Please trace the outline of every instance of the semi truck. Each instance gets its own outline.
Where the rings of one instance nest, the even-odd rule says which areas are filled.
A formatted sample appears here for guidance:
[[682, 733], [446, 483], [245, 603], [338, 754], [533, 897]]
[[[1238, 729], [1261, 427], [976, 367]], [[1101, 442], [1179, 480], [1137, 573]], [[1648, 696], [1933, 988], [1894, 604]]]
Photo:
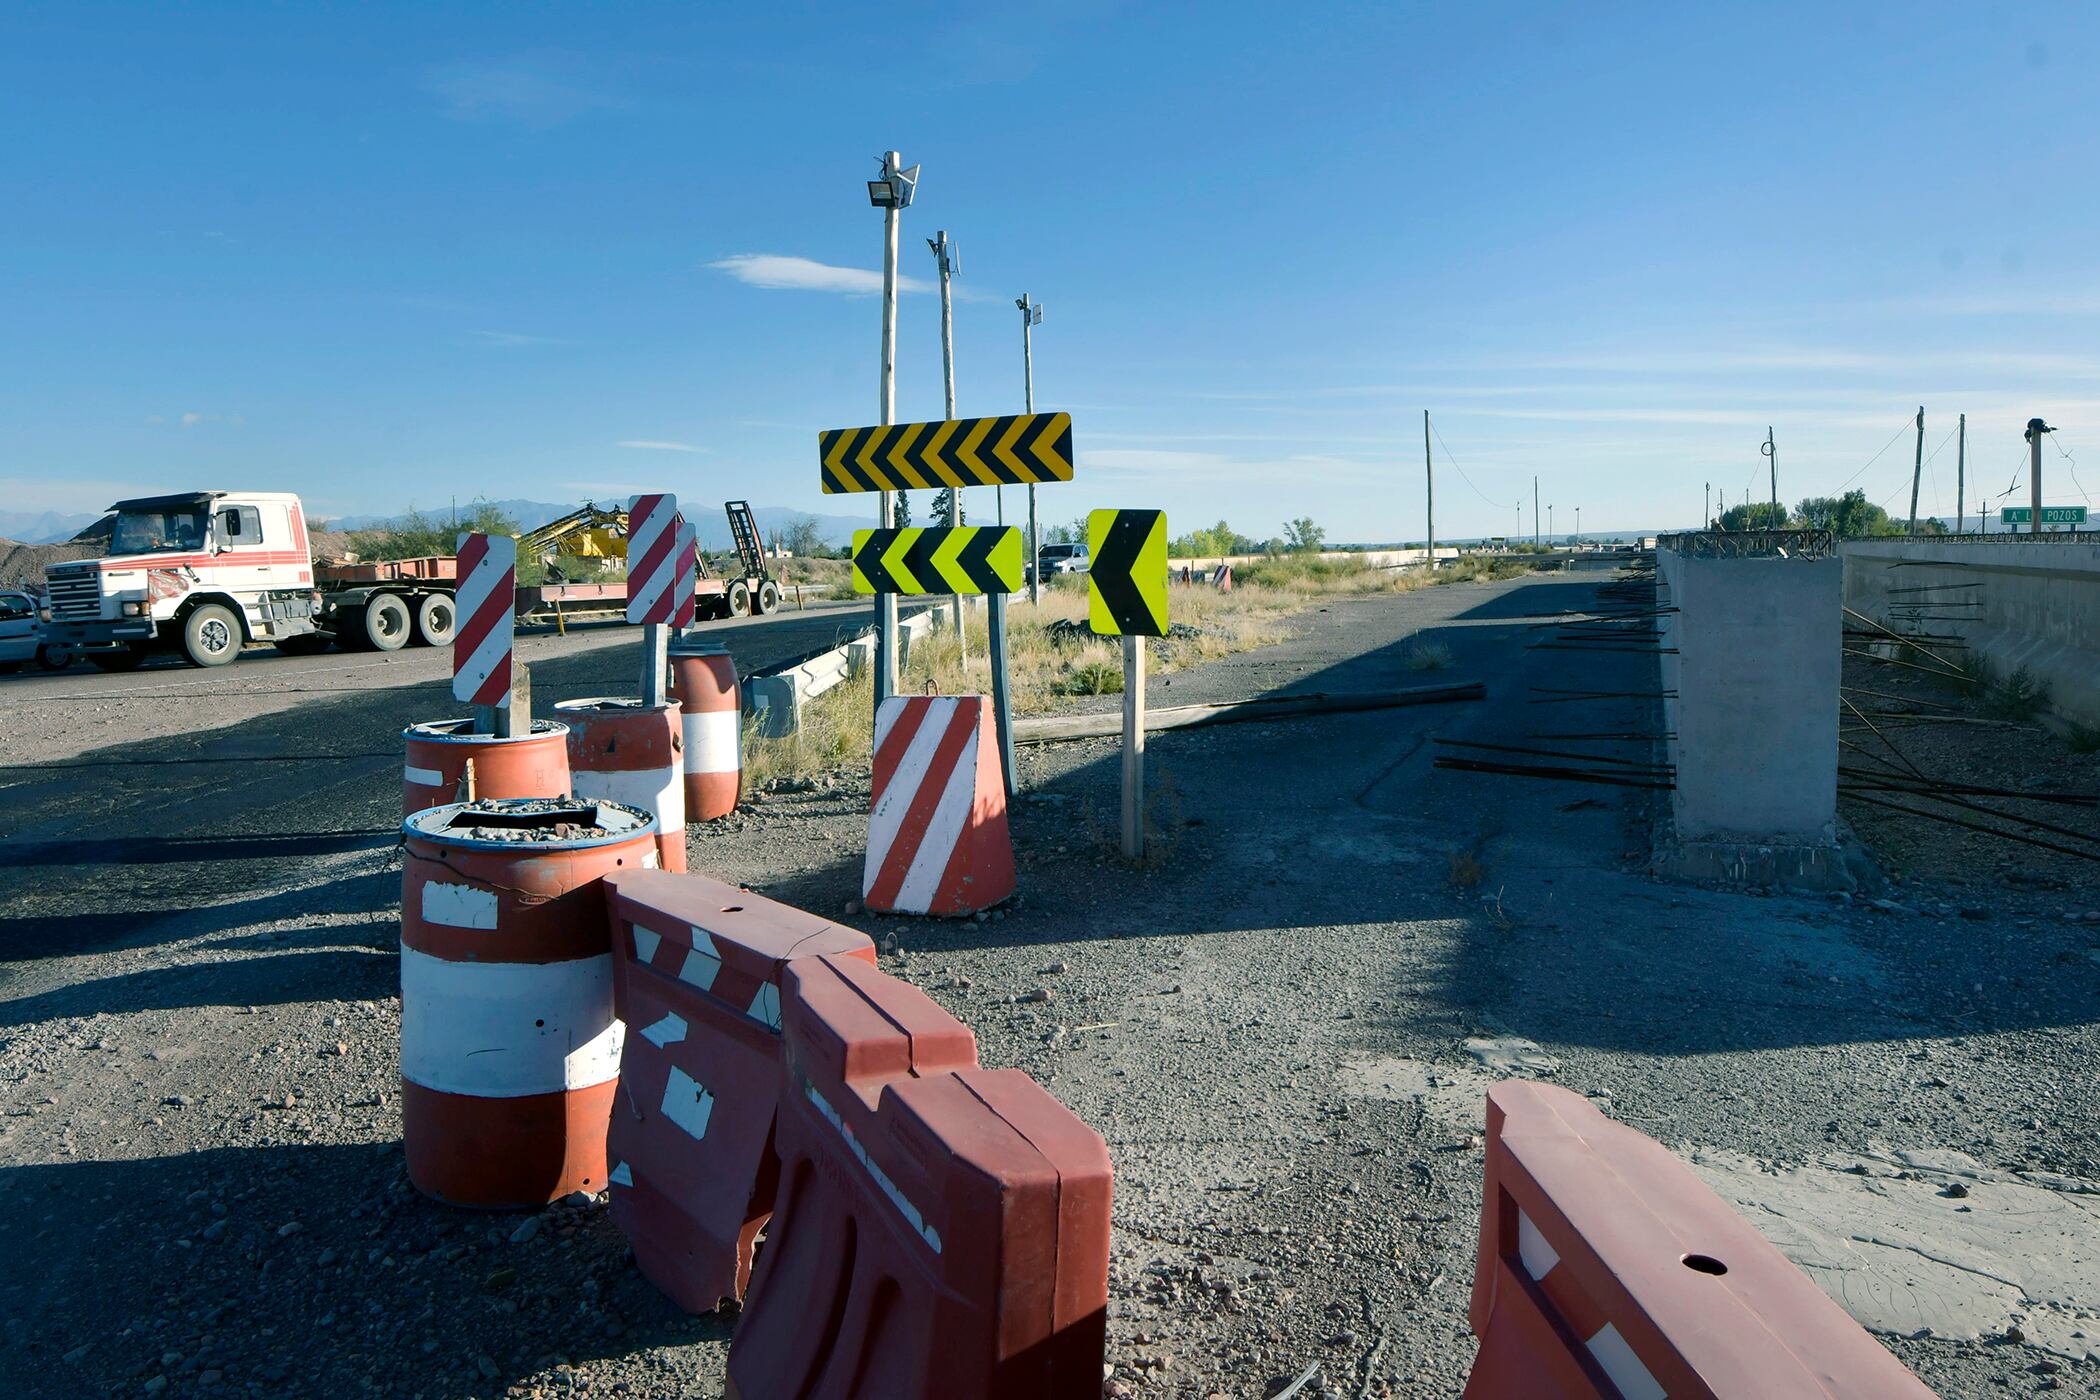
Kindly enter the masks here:
[[[269, 643], [290, 654], [315, 654], [334, 644], [345, 649], [392, 651], [411, 645], [449, 645], [455, 629], [456, 560], [448, 556], [360, 562], [314, 561], [301, 500], [295, 494], [204, 490], [119, 501], [110, 508], [108, 555], [48, 566], [45, 632], [51, 645], [70, 647], [107, 672], [135, 669], [157, 650], [172, 650], [197, 667], [232, 663], [247, 644]], [[751, 532], [748, 508], [730, 513], [741, 555], [758, 555], [757, 572], [731, 578], [710, 577], [703, 562], [696, 600], [699, 617], [773, 611], [779, 595], [756, 550], [742, 548]], [[567, 592], [585, 592], [608, 613], [624, 610], [624, 582], [519, 589], [520, 620], [533, 621], [550, 606], [558, 613]]]

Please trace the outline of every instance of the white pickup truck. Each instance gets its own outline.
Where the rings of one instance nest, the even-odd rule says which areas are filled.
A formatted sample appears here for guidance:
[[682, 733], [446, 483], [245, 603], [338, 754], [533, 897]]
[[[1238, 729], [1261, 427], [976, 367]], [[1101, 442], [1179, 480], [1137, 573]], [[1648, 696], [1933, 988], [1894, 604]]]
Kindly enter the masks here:
[[448, 644], [455, 626], [450, 560], [402, 561], [386, 566], [351, 566], [317, 581], [300, 498], [290, 493], [196, 491], [117, 502], [113, 507], [107, 557], [50, 565], [46, 572], [49, 605], [45, 640], [73, 648], [105, 671], [133, 670], [157, 647], [172, 648], [197, 667], [229, 664], [250, 642], [268, 642], [302, 655], [326, 649], [331, 641], [347, 647], [393, 650], [409, 643]]

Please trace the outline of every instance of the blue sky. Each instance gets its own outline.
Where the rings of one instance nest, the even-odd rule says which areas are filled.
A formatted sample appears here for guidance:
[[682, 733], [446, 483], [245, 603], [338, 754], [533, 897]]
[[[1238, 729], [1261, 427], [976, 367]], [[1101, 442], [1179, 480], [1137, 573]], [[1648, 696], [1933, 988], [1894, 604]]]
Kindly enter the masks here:
[[1074, 414], [1079, 479], [1043, 493], [1052, 521], [1102, 505], [1165, 506], [1176, 529], [1221, 518], [1257, 536], [1308, 513], [1345, 541], [1421, 537], [1422, 409], [1436, 414], [1439, 535], [1530, 528], [1532, 476], [1565, 532], [1692, 525], [1707, 481], [1732, 499], [1765, 489], [1758, 443], [1775, 427], [1784, 498], [1854, 486], [1906, 508], [1912, 412], [1927, 409], [1925, 509], [1954, 510], [1955, 414], [1969, 414], [1971, 501], [2006, 489], [2030, 415], [2058, 424], [2049, 499], [2084, 502], [2071, 474], [2100, 435], [2099, 12], [2080, 6], [1688, 6], [1072, 5], [890, 6], [11, 6], [0, 18], [0, 505], [88, 511], [129, 490], [215, 485], [298, 489], [322, 515], [485, 496], [559, 500], [650, 489], [872, 516], [873, 498], [819, 496], [816, 431], [876, 421], [881, 219], [863, 189], [885, 147], [925, 168], [903, 235], [899, 416], [942, 414], [929, 236], [945, 227], [963, 253], [956, 326], [960, 412], [1015, 412], [1022, 401], [1017, 294], [1047, 305], [1036, 341], [1037, 405]]

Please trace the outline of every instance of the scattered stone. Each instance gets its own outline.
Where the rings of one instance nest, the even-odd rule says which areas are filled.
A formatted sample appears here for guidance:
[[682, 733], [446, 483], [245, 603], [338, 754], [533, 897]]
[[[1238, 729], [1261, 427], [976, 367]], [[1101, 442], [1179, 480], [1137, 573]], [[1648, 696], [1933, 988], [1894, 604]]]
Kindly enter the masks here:
[[191, 1106], [194, 1101], [190, 1096], [180, 1093], [166, 1096], [161, 1101], [162, 1105], [181, 1108]]
[[146, 1381], [142, 1388], [144, 1393], [150, 1395], [157, 1395], [165, 1391], [168, 1385], [168, 1378], [164, 1375], [154, 1375]]
[[303, 1232], [303, 1224], [297, 1220], [293, 1220], [286, 1223], [278, 1228], [276, 1232], [277, 1237], [281, 1240]]
[[847, 900], [842, 911], [847, 916], [858, 916], [862, 911], [862, 906], [859, 900]]
[[570, 1192], [563, 1200], [563, 1204], [573, 1208], [586, 1208], [596, 1204], [596, 1198], [592, 1193], [581, 1190]]
[[228, 1228], [228, 1221], [224, 1219], [218, 1219], [206, 1226], [201, 1233], [200, 1238], [207, 1242], [215, 1242], [224, 1236]]
[[1046, 1003], [1052, 1000], [1053, 994], [1048, 988], [1036, 988], [1017, 996], [1013, 999], [1018, 1003]]
[[1970, 1194], [1969, 1188], [1962, 1182], [1957, 1181], [1948, 1183], [1942, 1194], [1949, 1198], [1958, 1199], [1967, 1198]]
[[541, 1231], [542, 1219], [538, 1216], [531, 1216], [524, 1221], [509, 1235], [510, 1243], [520, 1245], [528, 1243]]
[[77, 1364], [89, 1354], [92, 1348], [90, 1344], [83, 1344], [63, 1354], [63, 1360], [68, 1364]]

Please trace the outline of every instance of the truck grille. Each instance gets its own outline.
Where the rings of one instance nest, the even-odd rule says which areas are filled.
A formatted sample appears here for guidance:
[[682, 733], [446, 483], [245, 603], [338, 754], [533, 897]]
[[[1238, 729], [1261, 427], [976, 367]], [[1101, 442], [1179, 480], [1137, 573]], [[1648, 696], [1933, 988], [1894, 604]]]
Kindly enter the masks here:
[[47, 580], [54, 617], [64, 620], [85, 621], [99, 620], [101, 612], [100, 570], [93, 567], [86, 568], [54, 569], [47, 571]]

